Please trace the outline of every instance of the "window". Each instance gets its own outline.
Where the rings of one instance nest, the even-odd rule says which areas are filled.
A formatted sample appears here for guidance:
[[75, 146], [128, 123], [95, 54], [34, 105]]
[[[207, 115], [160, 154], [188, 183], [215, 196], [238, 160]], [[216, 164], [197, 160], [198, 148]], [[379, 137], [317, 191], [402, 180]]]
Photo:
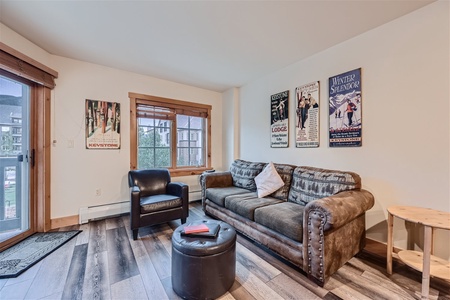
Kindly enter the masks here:
[[178, 135], [177, 140], [177, 149], [178, 147], [177, 162], [177, 166], [200, 166], [204, 165], [204, 159], [203, 150], [204, 140], [202, 137], [204, 136], [205, 120], [204, 118], [181, 115], [177, 115], [177, 131]]
[[131, 124], [130, 128], [131, 132], [131, 150], [130, 165], [131, 169], [143, 169], [159, 167], [168, 168], [172, 175], [178, 176], [199, 174], [206, 170], [211, 168], [211, 151], [210, 138], [211, 106], [207, 105], [151, 96], [129, 93], [130, 100]]

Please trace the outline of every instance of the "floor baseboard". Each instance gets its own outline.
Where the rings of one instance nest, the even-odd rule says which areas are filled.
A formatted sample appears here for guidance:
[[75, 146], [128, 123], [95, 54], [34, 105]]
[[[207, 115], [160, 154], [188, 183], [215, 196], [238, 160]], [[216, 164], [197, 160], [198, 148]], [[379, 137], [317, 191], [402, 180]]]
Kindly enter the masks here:
[[75, 215], [71, 216], [63, 217], [59, 218], [51, 219], [51, 229], [57, 229], [63, 227], [77, 225], [79, 221], [79, 215]]

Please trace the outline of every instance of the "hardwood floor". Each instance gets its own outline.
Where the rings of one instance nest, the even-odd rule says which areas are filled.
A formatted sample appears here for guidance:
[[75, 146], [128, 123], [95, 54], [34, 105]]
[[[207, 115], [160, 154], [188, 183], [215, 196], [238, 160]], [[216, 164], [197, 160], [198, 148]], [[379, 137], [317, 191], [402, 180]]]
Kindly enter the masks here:
[[[173, 292], [171, 284], [171, 236], [174, 229], [181, 224], [179, 220], [139, 230], [139, 240], [133, 242], [127, 215], [115, 218], [91, 222], [83, 225], [63, 228], [58, 230], [81, 229], [83, 232], [18, 277], [10, 279], [0, 279], [0, 299], [157, 299], [181, 299]], [[238, 235], [236, 266], [236, 278], [231, 290], [219, 299], [269, 299], [420, 299], [421, 283], [421, 274], [401, 264], [394, 264], [394, 275], [387, 275], [384, 261], [364, 252], [355, 257], [339, 270], [322, 288], [309, 281], [301, 270], [283, 261], [264, 249], [242, 236]], [[450, 289], [447, 283], [432, 278], [430, 292], [430, 299], [450, 299]], [[199, 203], [191, 203], [189, 221], [205, 218]]]

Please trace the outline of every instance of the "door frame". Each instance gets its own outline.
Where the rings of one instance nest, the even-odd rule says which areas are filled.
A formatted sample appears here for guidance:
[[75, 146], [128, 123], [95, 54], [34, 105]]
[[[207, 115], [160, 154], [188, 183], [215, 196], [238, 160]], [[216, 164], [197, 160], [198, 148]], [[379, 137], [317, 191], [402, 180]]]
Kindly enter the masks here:
[[0, 64], [0, 74], [31, 86], [30, 95], [30, 149], [34, 149], [34, 166], [30, 165], [29, 191], [30, 203], [30, 229], [27, 230], [9, 239], [0, 243], [0, 252], [15, 244], [36, 232], [45, 232], [51, 229], [50, 208], [51, 200], [50, 196], [51, 182], [51, 90], [50, 88], [7, 71]]

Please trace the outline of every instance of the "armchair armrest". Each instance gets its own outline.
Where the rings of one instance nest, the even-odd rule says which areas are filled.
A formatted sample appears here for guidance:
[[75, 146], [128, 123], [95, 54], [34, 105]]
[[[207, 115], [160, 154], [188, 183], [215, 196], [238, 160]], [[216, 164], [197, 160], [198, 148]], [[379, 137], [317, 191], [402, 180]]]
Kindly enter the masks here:
[[130, 211], [131, 215], [130, 220], [132, 228], [137, 228], [139, 223], [140, 207], [140, 190], [138, 186], [133, 186], [131, 187], [130, 188]]
[[132, 208], [134, 204], [135, 202], [139, 207], [140, 205], [140, 190], [138, 186], [132, 186], [130, 189], [130, 197]]
[[167, 193], [171, 195], [180, 196], [178, 197], [182, 198], [183, 204], [187, 204], [188, 203], [188, 199], [189, 187], [187, 184], [179, 182], [169, 182], [167, 186]]
[[182, 202], [183, 217], [181, 217], [182, 221], [182, 223], [184, 223], [189, 214], [189, 187], [187, 184], [179, 182], [169, 182], [167, 186], [167, 193], [171, 195], [179, 196], [181, 198]]

